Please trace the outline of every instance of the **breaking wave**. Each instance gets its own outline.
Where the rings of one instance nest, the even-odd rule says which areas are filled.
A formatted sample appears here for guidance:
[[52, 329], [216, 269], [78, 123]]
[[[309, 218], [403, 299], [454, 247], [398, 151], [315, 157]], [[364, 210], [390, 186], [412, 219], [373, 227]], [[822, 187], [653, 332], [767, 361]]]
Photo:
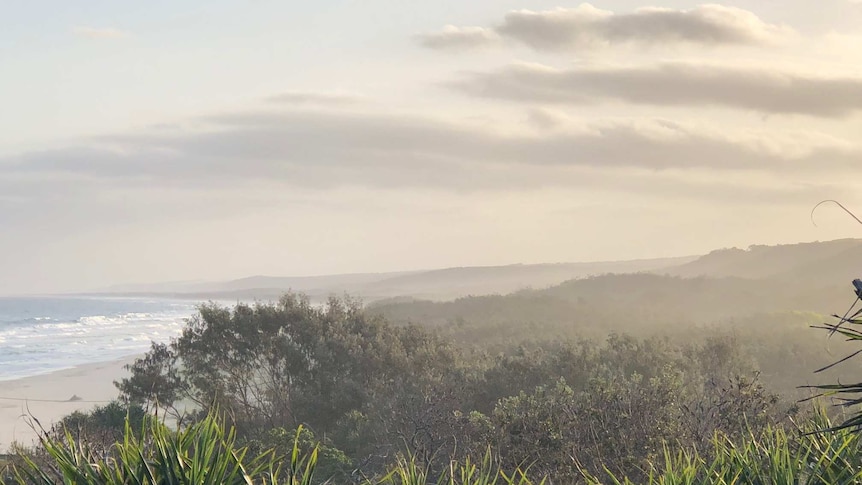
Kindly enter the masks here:
[[50, 372], [85, 364], [105, 361], [145, 352], [150, 348], [151, 342], [166, 342], [180, 333], [188, 317], [194, 313], [196, 307], [190, 302], [125, 299], [28, 298], [24, 299], [0, 299], [0, 381]]

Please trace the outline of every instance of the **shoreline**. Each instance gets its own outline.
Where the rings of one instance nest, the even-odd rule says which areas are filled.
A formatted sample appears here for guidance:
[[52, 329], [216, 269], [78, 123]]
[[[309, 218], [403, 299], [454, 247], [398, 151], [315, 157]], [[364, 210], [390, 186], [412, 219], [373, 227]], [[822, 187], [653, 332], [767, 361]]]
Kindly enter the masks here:
[[[31, 416], [40, 422], [43, 428], [48, 429], [65, 416], [75, 411], [86, 411], [117, 398], [118, 392], [112, 382], [130, 375], [123, 367], [143, 355], [135, 354], [118, 359], [102, 362], [82, 365], [39, 375], [8, 380], [0, 381], [0, 453], [6, 452], [12, 443], [30, 445], [37, 437], [36, 432], [30, 427], [29, 420]], [[71, 400], [74, 396], [79, 399]]]

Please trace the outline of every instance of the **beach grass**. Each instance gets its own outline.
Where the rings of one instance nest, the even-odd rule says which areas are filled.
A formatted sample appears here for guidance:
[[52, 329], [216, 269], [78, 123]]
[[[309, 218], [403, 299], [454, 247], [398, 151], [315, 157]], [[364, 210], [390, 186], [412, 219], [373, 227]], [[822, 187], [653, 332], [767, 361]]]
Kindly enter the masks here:
[[[38, 460], [25, 456], [12, 471], [13, 483], [138, 484], [268, 484], [307, 485], [329, 483], [328, 477], [317, 476], [317, 448], [302, 453], [298, 431], [292, 450], [282, 457], [269, 450], [252, 456], [247, 448], [238, 445], [235, 432], [217, 417], [211, 416], [176, 432], [155, 419], [148, 419], [139, 433], [127, 424], [124, 438], [107, 454], [97, 454], [84, 442], [75, 441], [69, 433], [59, 438], [44, 437], [42, 443], [47, 455]], [[821, 413], [792, 431], [771, 427], [756, 435], [752, 433], [736, 443], [717, 434], [705, 451], [666, 446], [663, 458], [654, 463], [646, 478], [636, 482], [607, 471], [602, 477], [583, 473], [582, 483], [593, 485], [636, 485], [778, 484], [817, 485], [862, 483], [862, 441], [858, 433], [847, 430], [820, 432], [832, 424]], [[364, 485], [536, 485], [556, 483], [553, 477], [533, 477], [528, 468], [507, 470], [500, 467], [490, 449], [483, 458], [454, 461], [435, 474], [408, 454], [396, 458], [384, 476], [354, 478], [353, 483]], [[2, 456], [10, 467], [10, 456]]]

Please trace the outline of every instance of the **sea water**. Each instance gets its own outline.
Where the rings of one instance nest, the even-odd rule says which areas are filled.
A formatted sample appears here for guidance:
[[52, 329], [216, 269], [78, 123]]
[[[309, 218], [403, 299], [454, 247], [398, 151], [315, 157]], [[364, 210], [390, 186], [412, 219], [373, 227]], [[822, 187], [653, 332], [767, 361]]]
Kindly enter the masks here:
[[180, 333], [187, 319], [195, 313], [197, 302], [169, 300], [128, 298], [52, 297], [30, 297], [26, 298], [0, 298], [0, 381], [42, 374], [86, 364], [108, 361], [146, 352], [153, 342], [168, 342]]

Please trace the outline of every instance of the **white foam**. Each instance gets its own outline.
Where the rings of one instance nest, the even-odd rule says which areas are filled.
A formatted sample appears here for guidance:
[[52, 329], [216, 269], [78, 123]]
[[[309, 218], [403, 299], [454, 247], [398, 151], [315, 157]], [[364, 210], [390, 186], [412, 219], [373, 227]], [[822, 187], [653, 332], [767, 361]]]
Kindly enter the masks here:
[[[163, 343], [178, 335], [184, 327], [186, 318], [194, 312], [194, 305], [171, 302], [139, 302], [131, 301], [118, 306], [127, 307], [125, 311], [86, 315], [75, 318], [57, 318], [50, 316], [34, 318], [11, 319], [12, 323], [3, 324], [0, 320], [0, 381], [48, 372], [90, 363], [110, 360], [147, 351], [153, 341]], [[154, 306], [159, 306], [159, 311], [148, 310]], [[100, 302], [95, 300], [93, 307], [98, 308]], [[136, 306], [149, 309], [140, 312]], [[35, 313], [32, 308], [27, 310], [30, 314]], [[36, 300], [32, 303], [37, 306], [40, 301]]]

